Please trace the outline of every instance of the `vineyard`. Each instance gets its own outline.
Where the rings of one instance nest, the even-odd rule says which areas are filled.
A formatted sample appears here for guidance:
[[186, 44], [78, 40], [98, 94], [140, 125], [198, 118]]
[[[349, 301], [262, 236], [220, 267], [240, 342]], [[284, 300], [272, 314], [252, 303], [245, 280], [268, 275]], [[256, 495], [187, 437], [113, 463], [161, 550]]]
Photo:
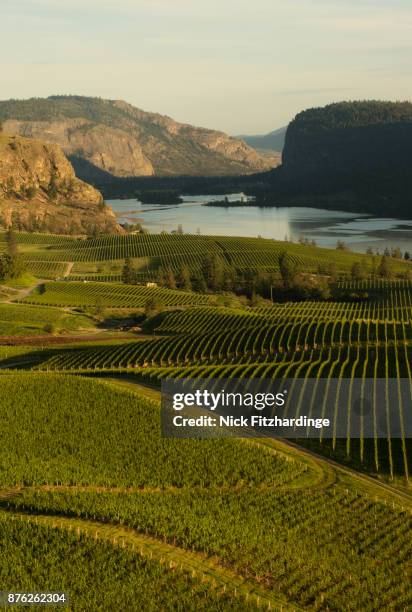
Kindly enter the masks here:
[[[378, 379], [412, 380], [412, 329], [411, 325], [412, 287], [408, 282], [399, 280], [391, 282], [369, 281], [356, 285], [351, 282], [349, 289], [369, 291], [371, 297], [368, 301], [354, 302], [329, 301], [276, 304], [263, 308], [231, 308], [200, 305], [211, 298], [199, 294], [145, 287], [91, 283], [50, 283], [40, 295], [25, 298], [27, 302], [61, 305], [93, 305], [98, 295], [104, 296], [104, 304], [120, 307], [142, 306], [147, 295], [167, 295], [165, 303], [173, 309], [174, 301], [179, 296], [178, 306], [185, 305], [186, 296], [189, 302], [187, 308], [165, 312], [151, 320], [149, 334], [135, 342], [81, 346], [73, 348], [53, 348], [30, 355], [30, 367], [39, 370], [99, 374], [126, 374], [152, 385], [158, 385], [165, 378], [264, 380], [293, 379], [357, 379], [363, 381]], [[412, 450], [409, 440], [371, 440], [351, 441], [349, 429], [347, 441], [334, 438], [330, 444], [324, 441], [320, 450], [345, 461], [350, 460], [373, 472], [409, 478]], [[325, 405], [336, 400], [332, 388], [322, 400]], [[200, 306], [190, 306], [190, 299], [199, 299]], [[296, 404], [296, 414], [302, 409], [302, 397]], [[339, 290], [346, 291], [348, 282], [340, 284]]]
[[[105, 236], [93, 239], [78, 239], [65, 236], [19, 233], [17, 238], [21, 251], [34, 274], [47, 279], [61, 278], [70, 263], [76, 265], [83, 264], [106, 264], [110, 262], [120, 262], [127, 258], [132, 258], [143, 280], [153, 280], [155, 271], [161, 268], [170, 268], [177, 273], [184, 264], [195, 274], [199, 269], [205, 256], [216, 256], [223, 267], [230, 266], [240, 272], [252, 268], [268, 272], [276, 272], [279, 268], [279, 255], [286, 251], [296, 264], [307, 272], [316, 272], [320, 269], [333, 265], [340, 274], [347, 274], [355, 262], [363, 262], [366, 268], [371, 270], [376, 263], [371, 256], [267, 239], [168, 234], [141, 234], [117, 236]], [[400, 260], [393, 260], [394, 272], [405, 273], [409, 268], [409, 264]], [[0, 251], [6, 249], [6, 237], [4, 233], [0, 235]], [[82, 276], [75, 271], [74, 276], [76, 280], [80, 277], [88, 279], [90, 275], [85, 272]]]
[[[59, 590], [68, 589], [78, 598], [80, 564], [87, 554], [91, 568], [104, 566], [109, 598], [112, 592], [112, 570], [116, 564], [130, 594], [130, 572], [138, 571], [137, 592], [150, 580], [163, 584], [161, 596], [169, 597], [169, 580], [175, 580], [174, 591], [184, 599], [186, 590], [192, 594], [194, 606], [199, 596], [207, 609], [254, 609], [262, 605], [271, 609], [304, 609], [382, 609], [394, 605], [396, 609], [408, 609], [412, 601], [410, 587], [411, 513], [387, 491], [371, 498], [361, 481], [348, 484], [347, 478], [311, 459], [298, 456], [274, 443], [227, 440], [202, 441], [163, 439], [158, 436], [159, 405], [130, 391], [117, 389], [110, 384], [47, 373], [2, 375], [0, 393], [5, 444], [0, 448], [1, 464], [8, 467], [2, 477], [0, 528], [6, 548], [19, 539], [23, 545], [15, 566], [16, 583], [24, 587], [28, 579], [22, 559], [32, 559], [36, 568], [30, 584], [41, 584], [43, 572], [52, 572], [50, 550], [67, 550], [77, 545], [75, 566], [60, 570]], [[98, 594], [91, 589], [89, 596], [94, 606]], [[17, 449], [25, 439], [25, 457]], [[203, 584], [212, 584], [212, 590], [203, 591]], [[28, 541], [39, 545], [26, 547]]]
[[97, 282], [52, 282], [42, 285], [36, 293], [26, 297], [23, 301], [27, 304], [54, 306], [91, 307], [96, 305], [96, 301], [101, 300], [105, 307], [118, 308], [142, 308], [151, 297], [159, 300], [168, 307], [206, 304], [214, 301], [212, 297], [197, 294], [154, 287], [146, 287], [113, 283], [109, 285]]
[[[0, 533], [5, 553], [0, 559], [0, 577], [16, 589], [69, 591], [75, 609], [130, 609], [130, 600], [149, 610], [386, 610], [409, 610], [412, 606], [412, 558], [410, 476], [412, 465], [412, 443], [402, 429], [402, 436], [353, 437], [351, 428], [354, 406], [346, 402], [346, 436], [306, 440], [248, 439], [175, 439], [160, 437], [160, 384], [165, 379], [206, 379], [209, 389], [222, 389], [222, 380], [231, 379], [234, 391], [268, 382], [291, 381], [293, 415], [304, 413], [304, 394], [298, 389], [314, 385], [307, 409], [332, 407], [336, 419], [345, 384], [386, 381], [382, 396], [372, 395], [371, 410], [376, 419], [378, 402], [391, 414], [388, 384], [406, 385], [394, 408], [402, 423], [412, 404], [412, 283], [407, 279], [410, 263], [391, 259], [392, 278], [377, 278], [372, 256], [257, 238], [143, 234], [86, 238], [19, 233], [18, 248], [35, 280], [29, 287], [6, 287], [0, 307], [0, 403]], [[291, 301], [274, 290], [270, 300], [210, 289], [159, 287], [157, 271], [172, 270], [178, 276], [185, 265], [192, 275], [203, 272], [205, 256], [212, 256], [223, 271], [270, 273], [281, 279], [280, 256], [286, 250], [290, 262], [310, 278], [334, 265], [336, 272], [327, 297]], [[133, 285], [121, 282], [125, 258], [131, 258], [136, 273]], [[353, 280], [350, 270], [359, 261], [367, 272], [364, 280]], [[6, 235], [0, 233], [0, 251], [7, 249]]]
[[[144, 557], [139, 553], [116, 546], [108, 538], [99, 540], [76, 531], [72, 533], [69, 528], [62, 533], [46, 521], [41, 524], [38, 518], [33, 522], [2, 513], [0, 517], [0, 534], [3, 552], [0, 563], [0, 572], [3, 584], [12, 584], [15, 591], [42, 591], [45, 584], [50, 585], [50, 589], [68, 594], [70, 607], [74, 605], [76, 610], [130, 609], [130, 601], [137, 601], [143, 610], [175, 608], [181, 606], [190, 611], [217, 609], [238, 610], [238, 602], [233, 594], [226, 594], [192, 578], [189, 572], [173, 571], [148, 556]], [[248, 609], [253, 610], [257, 607], [252, 604]]]

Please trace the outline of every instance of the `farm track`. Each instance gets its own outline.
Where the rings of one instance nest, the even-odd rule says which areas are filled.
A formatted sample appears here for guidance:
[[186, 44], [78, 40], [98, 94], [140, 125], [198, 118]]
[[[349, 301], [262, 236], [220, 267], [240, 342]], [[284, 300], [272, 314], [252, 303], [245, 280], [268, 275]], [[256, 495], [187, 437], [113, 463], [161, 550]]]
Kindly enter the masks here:
[[63, 275], [63, 278], [67, 278], [71, 273], [72, 270], [74, 266], [74, 262], [68, 262], [67, 265], [66, 269]]
[[[15, 520], [26, 521], [56, 529], [75, 531], [80, 538], [80, 534], [99, 540], [105, 540], [113, 545], [134, 550], [143, 557], [155, 559], [162, 564], [168, 566], [171, 571], [182, 571], [203, 582], [207, 582], [215, 589], [219, 589], [223, 592], [228, 591], [248, 602], [270, 609], [284, 611], [302, 610], [302, 609], [274, 595], [256, 582], [247, 580], [230, 569], [221, 565], [218, 557], [209, 557], [202, 553], [188, 550], [139, 532], [137, 530], [119, 525], [92, 520], [74, 518], [58, 515], [33, 514], [29, 512], [16, 512], [6, 509], [2, 506], [1, 512]], [[0, 492], [0, 503], [4, 504], [20, 493], [23, 489], [15, 487]]]
[[40, 286], [49, 281], [42, 279], [36, 279], [36, 282], [27, 287], [21, 289], [17, 289], [13, 295], [6, 299], [1, 301], [2, 304], [14, 304], [23, 300], [27, 297]]

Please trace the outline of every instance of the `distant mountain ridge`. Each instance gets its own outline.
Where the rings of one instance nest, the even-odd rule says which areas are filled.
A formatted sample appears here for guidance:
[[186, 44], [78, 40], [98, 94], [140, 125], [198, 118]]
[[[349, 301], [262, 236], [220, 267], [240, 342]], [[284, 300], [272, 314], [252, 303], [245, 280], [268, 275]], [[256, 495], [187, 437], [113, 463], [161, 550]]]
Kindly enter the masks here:
[[242, 135], [238, 137], [242, 139], [249, 145], [259, 151], [260, 150], [275, 151], [281, 153], [284, 147], [287, 128], [287, 125], [264, 135]]
[[98, 176], [109, 181], [111, 177], [197, 175], [201, 176], [238, 175], [264, 171], [274, 167], [273, 160], [258, 153], [242, 141], [220, 132], [179, 123], [168, 117], [143, 111], [123, 101], [77, 96], [52, 96], [44, 99], [40, 98], [0, 101], [0, 119], [3, 123], [5, 132], [43, 140], [60, 145], [75, 165], [77, 173], [83, 180], [90, 180]]

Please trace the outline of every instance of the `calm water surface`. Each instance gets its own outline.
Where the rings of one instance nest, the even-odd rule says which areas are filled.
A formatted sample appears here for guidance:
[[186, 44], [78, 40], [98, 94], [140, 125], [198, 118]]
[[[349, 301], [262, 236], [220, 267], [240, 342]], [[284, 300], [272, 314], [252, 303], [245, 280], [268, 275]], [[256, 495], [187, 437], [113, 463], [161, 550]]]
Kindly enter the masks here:
[[[109, 200], [108, 203], [117, 215], [119, 222], [140, 223], [152, 233], [175, 231], [181, 225], [185, 233], [199, 233], [205, 235], [260, 236], [280, 240], [288, 237], [295, 241], [302, 237], [316, 240], [318, 246], [335, 247], [337, 240], [343, 240], [354, 251], [364, 252], [369, 246], [381, 252], [387, 247], [400, 247], [402, 251], [412, 251], [412, 220], [400, 220], [392, 218], [373, 218], [367, 215], [305, 207], [288, 207], [270, 208], [248, 207], [218, 208], [202, 206], [202, 203], [214, 200], [223, 200], [225, 195], [183, 196], [183, 204], [169, 205], [143, 204], [135, 199], [123, 200]], [[239, 200], [244, 194], [233, 194], [228, 196], [228, 200]]]

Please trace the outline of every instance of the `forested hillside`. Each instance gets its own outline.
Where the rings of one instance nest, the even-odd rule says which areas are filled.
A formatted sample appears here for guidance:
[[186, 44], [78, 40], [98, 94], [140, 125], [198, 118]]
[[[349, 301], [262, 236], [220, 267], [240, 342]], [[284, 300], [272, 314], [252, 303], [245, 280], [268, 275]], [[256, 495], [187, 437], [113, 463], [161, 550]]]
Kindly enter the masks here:
[[408, 102], [395, 102], [365, 101], [361, 102], [344, 102], [307, 110], [298, 114], [288, 127], [283, 155], [283, 163], [281, 167], [259, 178], [260, 186], [255, 188], [262, 200], [269, 204], [276, 199], [282, 198], [286, 201], [301, 201], [318, 199], [323, 205], [335, 207], [337, 201], [340, 207], [379, 213], [383, 204], [394, 214], [402, 215], [409, 214], [412, 207], [411, 191], [412, 187], [412, 104]]

